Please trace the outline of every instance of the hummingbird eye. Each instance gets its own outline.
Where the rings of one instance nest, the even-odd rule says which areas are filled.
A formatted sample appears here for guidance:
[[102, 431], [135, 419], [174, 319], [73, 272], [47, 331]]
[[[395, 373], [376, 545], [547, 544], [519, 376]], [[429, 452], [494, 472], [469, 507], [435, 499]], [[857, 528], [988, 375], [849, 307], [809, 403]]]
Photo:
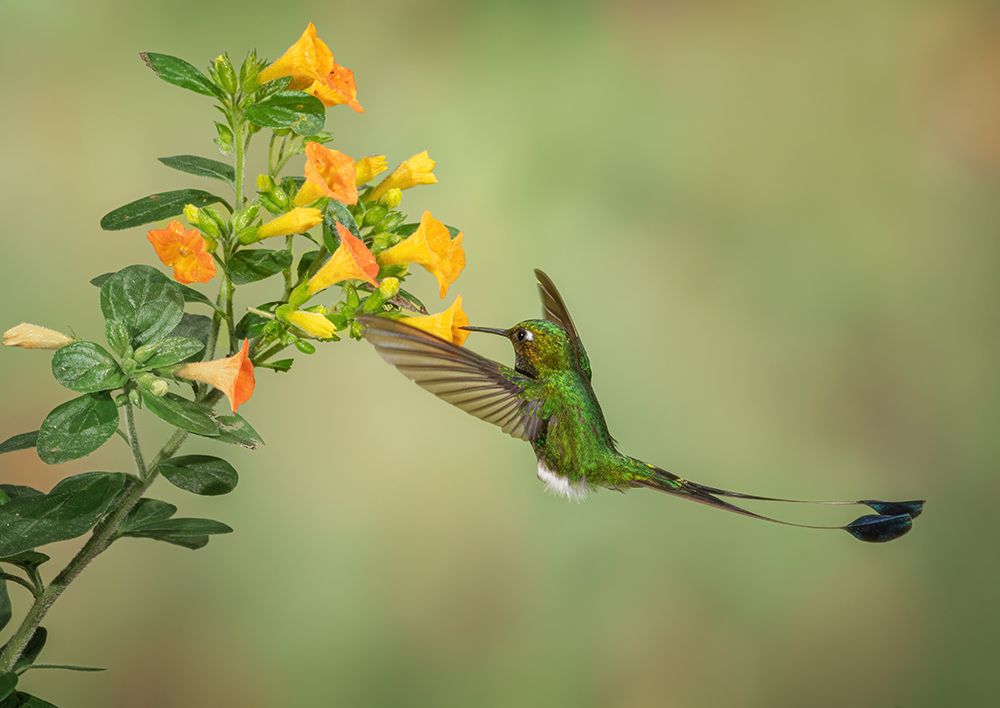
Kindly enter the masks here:
[[529, 331], [525, 329], [520, 329], [516, 332], [516, 336], [519, 342], [528, 341], [533, 341], [533, 334]]

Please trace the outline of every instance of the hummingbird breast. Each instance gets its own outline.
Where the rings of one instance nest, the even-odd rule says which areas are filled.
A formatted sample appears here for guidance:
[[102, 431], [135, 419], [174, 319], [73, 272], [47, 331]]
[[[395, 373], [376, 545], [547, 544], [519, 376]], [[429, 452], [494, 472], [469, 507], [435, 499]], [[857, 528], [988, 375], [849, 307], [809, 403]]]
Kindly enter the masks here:
[[593, 486], [609, 486], [609, 475], [615, 467], [615, 459], [621, 456], [615, 449], [600, 406], [589, 382], [575, 372], [565, 372], [547, 377], [541, 384], [542, 416], [545, 424], [532, 444], [538, 460], [537, 476], [550, 491], [573, 500], [582, 500]]

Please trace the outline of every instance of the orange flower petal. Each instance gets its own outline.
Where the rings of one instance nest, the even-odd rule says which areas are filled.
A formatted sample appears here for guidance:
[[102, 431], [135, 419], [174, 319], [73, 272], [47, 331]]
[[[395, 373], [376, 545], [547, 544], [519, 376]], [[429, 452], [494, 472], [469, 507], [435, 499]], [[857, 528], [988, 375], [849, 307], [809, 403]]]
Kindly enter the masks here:
[[320, 190], [324, 195], [346, 204], [356, 204], [358, 197], [354, 159], [341, 152], [329, 149], [317, 142], [309, 142], [306, 146], [306, 162], [304, 172], [307, 182]]
[[181, 222], [173, 220], [163, 229], [149, 230], [147, 237], [163, 264], [172, 267], [175, 279], [180, 283], [206, 282], [212, 279], [217, 272], [212, 256], [205, 248], [205, 239], [197, 229], [185, 229]]
[[334, 68], [333, 54], [330, 49], [318, 36], [314, 24], [310, 22], [306, 29], [297, 41], [278, 59], [260, 73], [258, 79], [261, 84], [286, 76], [292, 76], [290, 88], [300, 90], [307, 87], [316, 80], [324, 80]]
[[255, 386], [254, 368], [249, 356], [249, 340], [244, 340], [241, 350], [230, 357], [203, 362], [197, 362], [186, 364], [175, 371], [176, 375], [183, 378], [208, 384], [219, 390], [227, 397], [234, 412], [251, 397]]
[[354, 236], [346, 227], [338, 223], [337, 228], [340, 239], [340, 244], [335, 252], [307, 283], [306, 290], [309, 296], [319, 292], [332, 285], [345, 280], [363, 280], [375, 286], [379, 285], [375, 277], [380, 269], [373, 255], [361, 239]]

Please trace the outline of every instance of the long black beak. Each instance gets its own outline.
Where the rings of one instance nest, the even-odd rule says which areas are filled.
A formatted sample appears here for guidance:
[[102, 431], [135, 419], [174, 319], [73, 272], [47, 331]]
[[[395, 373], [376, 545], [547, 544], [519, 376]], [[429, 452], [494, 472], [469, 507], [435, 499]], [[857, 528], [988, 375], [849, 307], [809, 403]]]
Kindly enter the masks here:
[[488, 333], [505, 337], [509, 337], [509, 330], [504, 329], [469, 326], [464, 326], [460, 328], [468, 331]]

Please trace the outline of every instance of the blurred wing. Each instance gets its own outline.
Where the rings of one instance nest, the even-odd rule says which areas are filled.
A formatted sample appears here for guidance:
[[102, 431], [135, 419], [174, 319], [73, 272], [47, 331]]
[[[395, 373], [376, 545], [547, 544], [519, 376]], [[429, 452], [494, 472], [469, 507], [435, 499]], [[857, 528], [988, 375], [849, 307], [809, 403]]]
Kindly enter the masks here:
[[590, 362], [567, 307], [557, 289], [549, 276], [539, 269], [534, 270], [538, 284], [539, 292], [543, 307], [543, 317], [548, 320], [560, 325], [566, 330], [574, 344], [580, 369], [586, 376], [589, 381], [592, 377]]
[[532, 441], [541, 428], [541, 400], [527, 400], [524, 395], [526, 389], [535, 385], [534, 381], [505, 366], [396, 320], [373, 316], [365, 316], [359, 319], [365, 326], [365, 336], [383, 358], [420, 386], [446, 401], [483, 420], [496, 425], [515, 438]]

